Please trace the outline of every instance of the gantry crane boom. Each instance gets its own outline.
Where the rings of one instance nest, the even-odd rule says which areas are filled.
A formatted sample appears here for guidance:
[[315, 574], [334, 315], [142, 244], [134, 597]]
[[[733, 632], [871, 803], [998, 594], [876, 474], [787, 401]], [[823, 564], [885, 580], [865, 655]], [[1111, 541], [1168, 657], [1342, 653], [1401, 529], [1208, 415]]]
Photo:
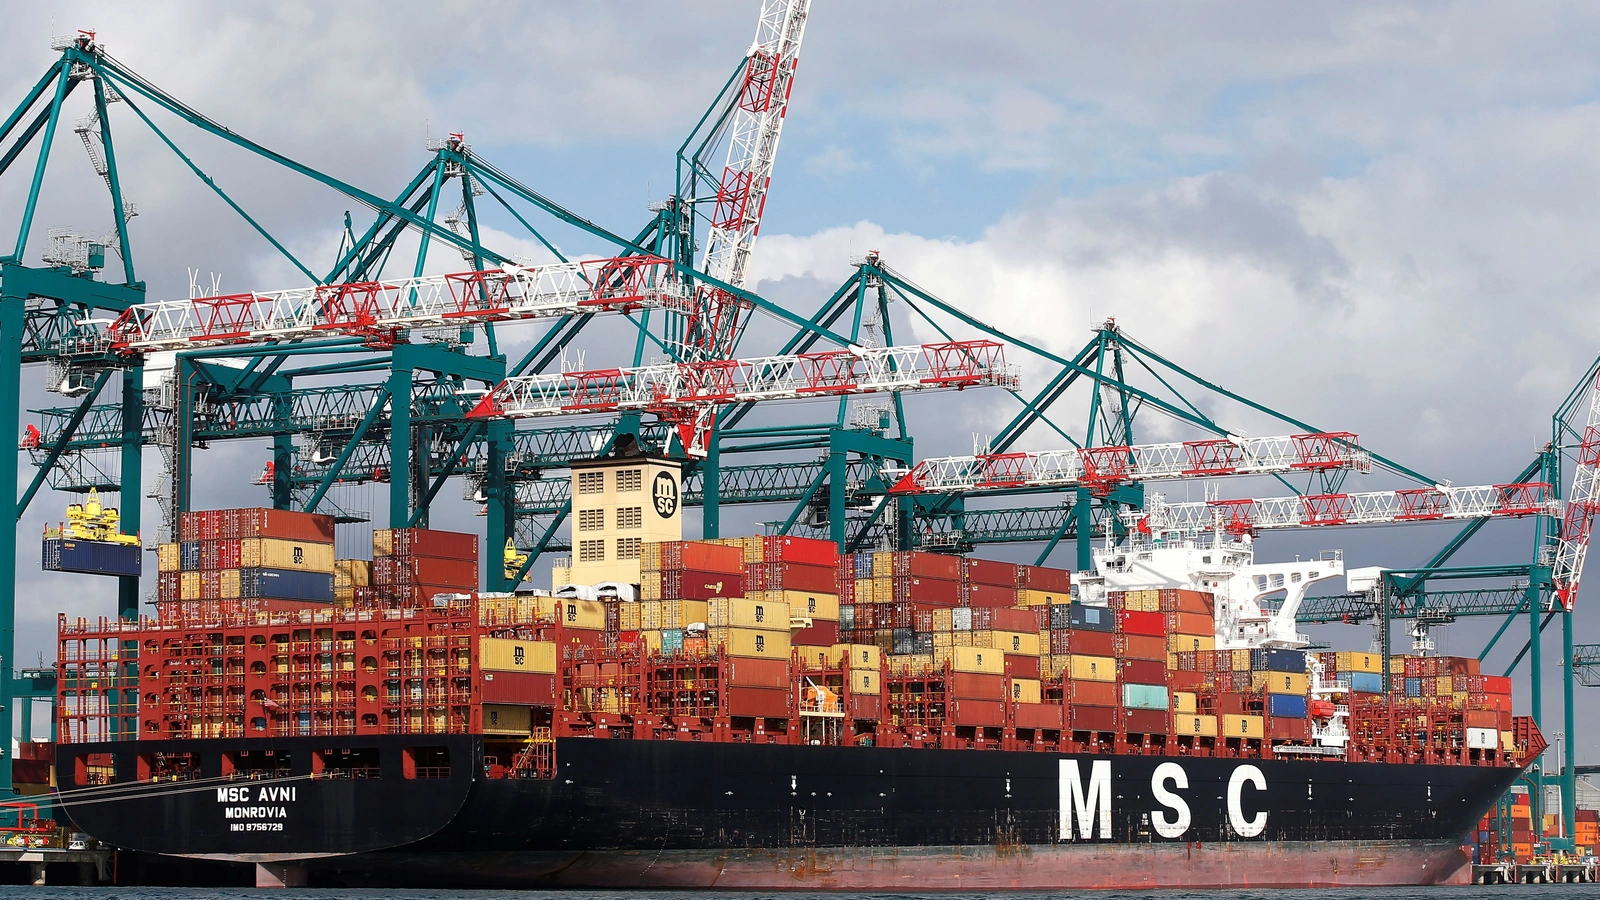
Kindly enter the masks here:
[[858, 347], [814, 353], [735, 360], [711, 360], [576, 372], [516, 376], [498, 385], [468, 414], [468, 418], [540, 416], [625, 411], [649, 411], [674, 424], [687, 453], [703, 456], [716, 408], [727, 404], [896, 391], [915, 391], [983, 386], [1016, 387], [1017, 369], [1005, 362], [1003, 345], [987, 339], [892, 347]]
[[1219, 529], [1234, 535], [1268, 529], [1326, 526], [1388, 524], [1497, 517], [1516, 518], [1533, 515], [1558, 515], [1560, 507], [1546, 482], [1455, 487], [1457, 486], [1248, 499], [1217, 500], [1168, 504], [1158, 495], [1153, 495], [1145, 511], [1123, 513], [1124, 521], [1141, 531], [1189, 533], [1194, 534]]
[[670, 261], [661, 257], [631, 256], [522, 267], [514, 265], [463, 273], [348, 283], [138, 304], [126, 309], [107, 329], [112, 349], [127, 353], [252, 344], [324, 336], [356, 335], [380, 337], [411, 328], [496, 322], [653, 307], [686, 308], [692, 295]]
[[1555, 599], [1567, 613], [1573, 610], [1596, 512], [1600, 507], [1600, 375], [1590, 385], [1586, 426], [1578, 450], [1577, 465], [1560, 533], [1556, 540], [1552, 576]]
[[[728, 153], [710, 218], [702, 272], [734, 288], [744, 288], [748, 261], [760, 228], [811, 0], [765, 0], [760, 14], [756, 34], [745, 64], [730, 123]], [[746, 300], [714, 286], [702, 286], [688, 315], [681, 354], [690, 361], [730, 358], [749, 305]]]
[[1231, 435], [1215, 439], [1132, 446], [1097, 447], [1036, 452], [992, 453], [924, 459], [908, 470], [888, 470], [885, 474], [895, 479], [890, 493], [968, 492], [1025, 487], [1074, 488], [1081, 486], [1103, 493], [1118, 483], [1169, 479], [1326, 471], [1340, 469], [1371, 470], [1371, 458], [1354, 433], [1336, 432], [1252, 438]]

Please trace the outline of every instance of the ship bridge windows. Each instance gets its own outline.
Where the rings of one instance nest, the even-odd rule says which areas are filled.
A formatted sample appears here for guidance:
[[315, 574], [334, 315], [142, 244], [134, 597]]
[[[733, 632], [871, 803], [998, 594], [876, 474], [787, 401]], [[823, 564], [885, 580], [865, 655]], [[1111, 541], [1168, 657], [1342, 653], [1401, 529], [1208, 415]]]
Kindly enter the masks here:
[[380, 754], [378, 748], [360, 748], [342, 747], [315, 751], [312, 760], [312, 777], [326, 779], [380, 779]]
[[403, 772], [406, 779], [449, 778], [451, 765], [448, 746], [418, 746], [405, 748], [403, 752]]
[[289, 777], [292, 773], [293, 763], [292, 754], [286, 751], [269, 750], [246, 750], [226, 751], [223, 755], [222, 769], [224, 776], [233, 778], [259, 780]]

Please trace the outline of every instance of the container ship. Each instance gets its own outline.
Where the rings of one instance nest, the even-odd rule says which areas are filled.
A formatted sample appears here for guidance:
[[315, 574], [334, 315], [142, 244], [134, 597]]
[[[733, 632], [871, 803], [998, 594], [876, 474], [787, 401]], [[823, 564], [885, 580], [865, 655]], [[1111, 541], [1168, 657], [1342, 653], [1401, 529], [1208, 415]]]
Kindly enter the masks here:
[[416, 529], [374, 531], [372, 559], [334, 559], [332, 520], [278, 509], [185, 512], [177, 542], [160, 548], [156, 615], [136, 621], [60, 621], [57, 798], [76, 828], [135, 855], [254, 866], [258, 885], [919, 890], [1406, 885], [1464, 881], [1471, 867], [1462, 843], [1545, 744], [1531, 719], [1512, 715], [1509, 680], [1480, 673], [1475, 659], [1306, 650], [1293, 611], [1308, 586], [1346, 575], [1342, 558], [1258, 565], [1248, 536], [1142, 534], [1096, 549], [1093, 573], [912, 551], [842, 554], [829, 542], [782, 536], [683, 541], [678, 462], [622, 453], [572, 466], [573, 557], [555, 568], [551, 590], [479, 593], [477, 536]]

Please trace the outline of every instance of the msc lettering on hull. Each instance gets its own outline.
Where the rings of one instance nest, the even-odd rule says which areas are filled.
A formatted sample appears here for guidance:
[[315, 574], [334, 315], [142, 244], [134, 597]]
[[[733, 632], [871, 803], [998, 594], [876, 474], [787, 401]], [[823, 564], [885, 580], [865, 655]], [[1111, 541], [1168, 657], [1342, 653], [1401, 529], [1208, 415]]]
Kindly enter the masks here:
[[[1089, 763], [1086, 782], [1079, 759], [1063, 759], [1059, 761], [1058, 833], [1062, 841], [1112, 839], [1112, 760], [1095, 760]], [[1172, 840], [1183, 839], [1192, 825], [1191, 808], [1183, 793], [1190, 787], [1186, 770], [1178, 762], [1164, 762], [1154, 768], [1151, 778], [1151, 795], [1159, 806], [1150, 811], [1150, 822], [1161, 837]], [[1256, 809], [1253, 795], [1265, 792], [1267, 785], [1263, 771], [1256, 765], [1240, 764], [1229, 775], [1226, 796], [1228, 821], [1233, 831], [1241, 838], [1256, 838], [1265, 831], [1268, 815], [1266, 809]], [[1251, 793], [1252, 814], [1245, 814], [1247, 788]]]
[[260, 786], [253, 794], [251, 786], [235, 786], [216, 789], [216, 802], [223, 805], [222, 810], [224, 819], [229, 820], [229, 830], [236, 832], [267, 831], [283, 831], [283, 822], [288, 816], [288, 807], [280, 804], [293, 803], [297, 798], [297, 788], [293, 786]]

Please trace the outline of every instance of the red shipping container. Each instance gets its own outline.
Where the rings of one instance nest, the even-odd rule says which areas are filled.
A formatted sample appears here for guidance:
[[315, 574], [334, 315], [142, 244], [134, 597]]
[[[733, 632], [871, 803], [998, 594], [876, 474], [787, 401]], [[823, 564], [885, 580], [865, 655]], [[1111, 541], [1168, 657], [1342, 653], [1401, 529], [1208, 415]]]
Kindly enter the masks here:
[[841, 642], [839, 638], [840, 632], [837, 622], [814, 620], [812, 627], [791, 631], [791, 644], [799, 646], [830, 646]]
[[220, 588], [221, 572], [214, 570], [200, 572], [201, 590], [201, 599], [208, 600], [220, 599]]
[[238, 538], [218, 540], [216, 544], [216, 568], [223, 569], [241, 568], [241, 543]]
[[1074, 680], [1068, 682], [1072, 703], [1076, 705], [1081, 704], [1089, 706], [1106, 706], [1113, 707], [1121, 703], [1121, 690], [1118, 684], [1111, 682], [1097, 682]]
[[[1245, 695], [1231, 691], [1219, 691], [1216, 696], [1216, 715], [1237, 715], [1244, 714], [1244, 707]], [[1247, 677], [1250, 673], [1245, 673]]]
[[986, 584], [967, 584], [964, 589], [965, 605], [974, 608], [987, 608], [998, 609], [1014, 606], [1017, 601], [1017, 592], [1015, 588], [995, 586]]
[[478, 560], [478, 535], [427, 529], [388, 529], [390, 548], [388, 553], [377, 553], [383, 539], [375, 532], [374, 544], [375, 556], [418, 556], [451, 559]]
[[1468, 728], [1477, 728], [1498, 729], [1500, 715], [1496, 710], [1468, 709], [1464, 711], [1464, 725]]
[[1310, 737], [1310, 727], [1309, 720], [1303, 718], [1270, 716], [1267, 720], [1267, 734], [1269, 738], [1274, 739], [1301, 741], [1308, 741]]
[[1013, 719], [1015, 727], [1032, 729], [1059, 730], [1063, 728], [1063, 706], [1052, 703], [1015, 703], [1013, 707]]
[[1160, 613], [1123, 610], [1116, 614], [1117, 629], [1123, 633], [1159, 637], [1165, 637], [1167, 632], [1166, 617]]
[[1169, 689], [1173, 691], [1193, 691], [1205, 685], [1205, 674], [1200, 672], [1179, 672], [1168, 672], [1168, 679]]
[[1465, 676], [1466, 683], [1465, 690], [1474, 693], [1505, 695], [1511, 695], [1511, 679], [1507, 677], [1477, 674]]
[[1047, 567], [1025, 566], [1017, 566], [1017, 579], [1016, 586], [1021, 589], [1037, 590], [1064, 594], [1070, 592], [1071, 574], [1069, 570]]
[[959, 581], [938, 579], [918, 576], [895, 576], [891, 582], [894, 601], [918, 601], [952, 608], [960, 604], [961, 597], [961, 586]]
[[1121, 662], [1121, 670], [1122, 680], [1126, 683], [1150, 685], [1166, 685], [1166, 672], [1164, 661], [1159, 661], [1135, 659], [1126, 659]]
[[1005, 676], [973, 673], [955, 672], [950, 675], [949, 694], [954, 698], [992, 699], [997, 700], [1004, 699], [1006, 687]]
[[1206, 636], [1215, 635], [1215, 625], [1213, 617], [1193, 613], [1175, 612], [1165, 614], [1166, 625], [1170, 633]]
[[1118, 719], [1116, 706], [1091, 706], [1074, 703], [1070, 708], [1069, 719], [1072, 731], [1117, 732]]
[[[333, 543], [335, 531], [335, 519], [331, 516], [297, 511], [259, 508], [238, 509], [238, 531], [231, 537], [242, 538], [275, 538], [307, 542]], [[214, 526], [216, 539], [221, 537], [221, 516], [219, 515]]]
[[729, 716], [775, 718], [787, 718], [789, 713], [789, 691], [783, 688], [745, 687], [729, 685], [726, 692]]
[[679, 599], [706, 600], [722, 597], [743, 597], [745, 592], [742, 576], [721, 573], [679, 570], [661, 573], [661, 587], [662, 599]]
[[1033, 613], [1027, 609], [1018, 609], [996, 608], [989, 611], [989, 623], [988, 627], [995, 630], [1032, 633], [1037, 631]]
[[479, 683], [482, 703], [509, 703], [540, 706], [553, 706], [555, 702], [555, 675], [518, 672], [484, 672]]
[[961, 575], [961, 557], [917, 551], [900, 551], [893, 553], [892, 574], [896, 576], [912, 576], [959, 582]]
[[777, 569], [776, 584], [770, 589], [795, 590], [822, 593], [833, 593], [837, 591], [836, 569], [830, 567], [785, 562], [770, 564]]
[[1110, 632], [1071, 631], [1065, 633], [1069, 635], [1069, 652], [1076, 655], [1104, 656], [1109, 657], [1116, 655], [1116, 635]]
[[948, 705], [947, 718], [950, 723], [957, 726], [998, 727], [1004, 725], [1004, 705], [1002, 701], [961, 698], [951, 700]]
[[459, 595], [468, 592], [457, 586], [451, 585], [412, 584], [408, 585], [386, 585], [374, 590], [373, 600], [383, 607], [412, 608], [434, 606], [434, 597], [440, 594]]
[[1005, 669], [1013, 678], [1032, 679], [1038, 679], [1040, 675], [1039, 657], [1031, 655], [1006, 653], [1004, 657]]
[[728, 672], [727, 683], [734, 686], [788, 689], [791, 681], [788, 659], [772, 659], [734, 658], [728, 661]]
[[856, 719], [876, 721], [881, 719], [881, 711], [882, 703], [881, 696], [877, 694], [852, 694], [849, 701], [848, 710], [850, 717]]
[[763, 560], [769, 562], [780, 562], [836, 568], [840, 559], [837, 545], [831, 541], [811, 538], [780, 536], [767, 536], [764, 541]]
[[468, 590], [476, 589], [478, 582], [477, 562], [472, 560], [450, 559], [412, 555], [380, 557], [374, 561], [374, 578], [378, 583], [407, 584], [417, 583], [429, 584], [456, 585]]
[[1165, 710], [1124, 709], [1122, 713], [1124, 732], [1135, 734], [1166, 734], [1170, 732], [1169, 713]]
[[1122, 646], [1122, 655], [1130, 659], [1153, 660], [1160, 661], [1164, 664], [1167, 653], [1167, 641], [1162, 638], [1129, 633], [1120, 635]]
[[1471, 676], [1480, 674], [1480, 666], [1478, 658], [1450, 657], [1439, 657], [1439, 675], [1460, 676]]
[[1015, 589], [1018, 577], [1016, 564], [968, 557], [962, 560], [962, 578], [970, 584], [991, 585]]

